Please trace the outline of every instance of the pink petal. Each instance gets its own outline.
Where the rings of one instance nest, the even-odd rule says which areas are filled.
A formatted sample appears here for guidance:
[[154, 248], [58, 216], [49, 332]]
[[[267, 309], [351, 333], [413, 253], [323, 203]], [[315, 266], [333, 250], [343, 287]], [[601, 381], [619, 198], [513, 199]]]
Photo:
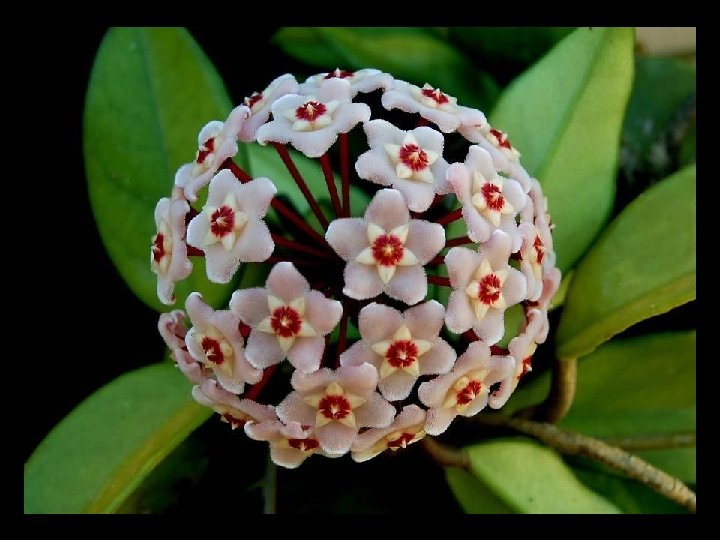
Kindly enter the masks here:
[[467, 236], [474, 242], [486, 242], [489, 238], [494, 228], [492, 224], [485, 219], [478, 211], [471, 202], [462, 206], [462, 214], [467, 227]]
[[319, 336], [324, 336], [330, 333], [336, 327], [342, 316], [343, 310], [342, 304], [338, 301], [326, 298], [324, 294], [316, 290], [312, 290], [305, 294], [306, 304], [306, 319]]
[[434, 198], [436, 191], [435, 185], [410, 179], [403, 179], [396, 176], [391, 185], [402, 194], [409, 209], [415, 212], [423, 212], [428, 209]]
[[369, 344], [362, 340], [355, 343], [340, 356], [340, 362], [341, 366], [358, 366], [364, 363], [369, 363], [373, 365], [377, 368], [382, 360], [379, 355], [372, 350]]
[[379, 119], [377, 120], [371, 120], [362, 125], [367, 137], [368, 143], [371, 148], [376, 148], [383, 149], [385, 143], [389, 143], [400, 144], [405, 136], [405, 131], [401, 130], [388, 121]]
[[427, 278], [424, 268], [418, 265], [412, 266], [398, 266], [393, 277], [385, 287], [385, 291], [387, 295], [394, 299], [399, 300], [409, 305], [415, 304], [423, 300], [427, 294]]
[[410, 219], [409, 212], [402, 195], [399, 191], [390, 189], [382, 189], [378, 191], [369, 204], [365, 213], [365, 218], [370, 222], [379, 226], [388, 232], [397, 227], [407, 224]]
[[404, 323], [403, 315], [397, 310], [391, 307], [373, 302], [364, 307], [360, 312], [358, 317], [360, 333], [364, 340], [371, 344], [381, 341], [391, 339], [393, 335]]
[[433, 436], [437, 436], [445, 432], [457, 415], [455, 408], [447, 409], [432, 408], [427, 411], [427, 418], [425, 428], [426, 433]]
[[179, 369], [189, 380], [195, 384], [202, 384], [208, 379], [203, 372], [202, 366], [185, 350], [177, 348], [172, 351], [173, 357]]
[[228, 253], [232, 253], [234, 257], [243, 262], [262, 262], [268, 259], [272, 255], [275, 245], [270, 232], [265, 222], [260, 219], [251, 219], [245, 225], [242, 230], [234, 248]]
[[280, 447], [271, 445], [270, 454], [271, 459], [276, 465], [284, 467], [288, 469], [295, 469], [300, 465], [311, 455], [298, 449]]
[[361, 406], [354, 411], [358, 425], [364, 427], [385, 427], [391, 424], [395, 416], [396, 411], [394, 407], [378, 394], [374, 392], [367, 396], [367, 401]]
[[455, 351], [447, 342], [438, 337], [434, 343], [433, 348], [420, 357], [420, 375], [437, 374], [441, 374], [450, 371], [456, 359], [456, 355]]
[[185, 315], [184, 311], [180, 310], [174, 310], [170, 312], [161, 314], [158, 321], [158, 330], [169, 349], [173, 349], [183, 347], [185, 343], [184, 337], [187, 331], [184, 321]]
[[516, 304], [525, 299], [527, 291], [526, 288], [526, 279], [524, 275], [516, 269], [510, 267], [508, 268], [509, 274], [503, 286], [503, 296], [508, 307]]
[[409, 232], [405, 245], [417, 258], [420, 264], [423, 265], [427, 263], [438, 254], [445, 244], [445, 233], [444, 229], [441, 225], [422, 220], [415, 219], [410, 221], [409, 226]]
[[197, 201], [197, 192], [210, 182], [213, 177], [215, 171], [211, 168], [197, 176], [193, 175], [195, 163], [189, 163], [180, 167], [175, 176], [175, 184], [183, 189], [184, 196], [191, 202]]
[[469, 297], [465, 294], [464, 290], [455, 290], [449, 295], [448, 305], [445, 317], [445, 322], [449, 330], [456, 334], [460, 334], [470, 329], [473, 325], [475, 321], [475, 317]]
[[473, 275], [482, 261], [481, 257], [476, 253], [466, 248], [460, 247], [454, 247], [449, 250], [445, 258], [445, 262], [452, 287], [459, 290], [464, 291], [467, 286], [472, 279]]
[[378, 374], [376, 368], [369, 364], [364, 364], [359, 366], [342, 366], [336, 370], [336, 378], [338, 383], [349, 392], [359, 395], [365, 396], [374, 390], [378, 381]]
[[260, 177], [243, 184], [234, 179], [235, 184], [239, 186], [236, 191], [239, 194], [237, 198], [239, 207], [249, 218], [262, 218], [267, 212], [272, 199], [278, 191], [270, 179], [264, 177]]
[[378, 387], [383, 397], [389, 401], [396, 401], [405, 399], [409, 396], [413, 388], [417, 378], [402, 370], [397, 370], [385, 378], [380, 380]]
[[332, 382], [337, 380], [337, 373], [327, 368], [323, 368], [309, 374], [305, 374], [298, 371], [294, 372], [291, 378], [291, 383], [293, 388], [301, 392], [313, 392], [319, 389], [323, 389]]
[[445, 400], [447, 394], [451, 387], [462, 374], [456, 369], [449, 373], [435, 378], [420, 384], [418, 391], [418, 396], [421, 402], [428, 407], [441, 407]]
[[505, 331], [504, 324], [504, 310], [500, 310], [492, 307], [490, 307], [482, 320], [473, 324], [473, 330], [478, 337], [489, 345], [493, 345], [502, 339]]
[[245, 353], [247, 359], [250, 364], [260, 369], [264, 369], [270, 366], [278, 363], [284, 359], [286, 355], [279, 346], [278, 341], [275, 335], [256, 330], [252, 330], [247, 341]]
[[488, 394], [482, 394], [472, 401], [468, 406], [461, 414], [462, 416], [469, 417], [473, 416], [478, 413], [487, 406], [488, 402]]
[[471, 187], [472, 183], [471, 172], [465, 164], [461, 163], [453, 163], [448, 168], [446, 175], [447, 182], [452, 186], [454, 192], [463, 205], [471, 204]]
[[298, 370], [304, 373], [309, 373], [319, 369], [325, 347], [325, 341], [323, 337], [317, 336], [315, 337], [301, 337], [297, 338], [289, 350], [287, 356], [291, 364]]
[[511, 239], [508, 234], [501, 230], [496, 229], [488, 241], [479, 247], [478, 252], [480, 259], [487, 259], [493, 269], [504, 268], [508, 263], [511, 252]]
[[287, 302], [290, 302], [304, 295], [310, 288], [307, 281], [291, 262], [280, 262], [275, 264], [267, 279], [266, 284], [269, 293]]
[[284, 422], [288, 423], [292, 421], [296, 421], [305, 425], [315, 425], [316, 410], [304, 403], [303, 399], [304, 395], [300, 392], [294, 391], [289, 394], [276, 408], [277, 417]]
[[361, 251], [369, 245], [367, 234], [367, 223], [364, 219], [356, 218], [340, 218], [332, 221], [329, 225], [325, 237], [330, 245], [340, 257], [346, 261], [353, 259], [358, 256]]
[[365, 179], [382, 186], [390, 186], [398, 180], [395, 169], [388, 155], [383, 147], [378, 147], [367, 151], [359, 156], [355, 164], [355, 170], [360, 178]]
[[343, 293], [351, 298], [358, 300], [370, 299], [379, 295], [383, 289], [383, 283], [379, 276], [375, 267], [361, 264], [356, 261], [352, 260], [346, 264], [344, 272], [344, 284]]
[[316, 430], [318, 441], [322, 449], [330, 454], [341, 455], [348, 452], [357, 434], [357, 430], [334, 421], [321, 427]]
[[246, 324], [252, 327], [256, 327], [261, 321], [269, 315], [269, 310], [267, 296], [267, 289], [257, 287], [237, 290], [233, 293], [229, 305], [231, 310]]

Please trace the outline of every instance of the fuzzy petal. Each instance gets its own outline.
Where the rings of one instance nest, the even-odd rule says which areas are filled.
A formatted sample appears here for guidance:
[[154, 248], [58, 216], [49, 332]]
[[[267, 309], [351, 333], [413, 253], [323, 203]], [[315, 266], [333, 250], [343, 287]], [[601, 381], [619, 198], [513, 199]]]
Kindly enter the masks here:
[[281, 361], [285, 358], [285, 354], [282, 350], [275, 335], [262, 332], [257, 330], [253, 330], [248, 337], [245, 353], [247, 359], [250, 364], [260, 369], [264, 369]]
[[388, 231], [408, 223], [410, 219], [409, 211], [402, 195], [399, 191], [390, 189], [383, 189], [378, 191], [369, 204], [365, 213], [365, 217], [368, 222], [373, 223]]
[[328, 299], [320, 292], [315, 290], [311, 290], [305, 294], [306, 304], [306, 319], [319, 336], [324, 336], [330, 333], [336, 327], [342, 316], [343, 310], [343, 306], [339, 301]]
[[325, 341], [323, 337], [317, 336], [315, 337], [301, 337], [297, 338], [292, 346], [288, 351], [287, 356], [290, 363], [298, 370], [304, 373], [309, 373], [315, 371], [319, 368], [325, 346]]
[[377, 369], [382, 360], [378, 354], [373, 351], [370, 345], [363, 340], [360, 340], [347, 349], [340, 357], [340, 362], [341, 366], [358, 366], [367, 363], [374, 365]]
[[351, 428], [338, 422], [331, 422], [317, 429], [317, 437], [321, 447], [326, 453], [337, 455], [343, 455], [349, 451], [357, 435], [357, 429]]
[[364, 219], [356, 218], [340, 218], [332, 221], [329, 225], [325, 237], [330, 245], [343, 260], [348, 261], [356, 258], [361, 251], [368, 246], [367, 229], [367, 223]]
[[374, 303], [370, 303], [361, 310], [359, 314], [359, 331], [364, 340], [371, 344], [380, 341], [391, 339], [393, 335], [404, 322], [403, 315], [397, 310], [383, 304]]
[[385, 427], [391, 424], [395, 416], [395, 408], [391, 405], [381, 396], [374, 392], [367, 396], [367, 401], [355, 410], [356, 419], [359, 425], [365, 427]]
[[230, 309], [246, 324], [252, 327], [256, 327], [262, 320], [269, 316], [269, 312], [267, 296], [267, 291], [263, 288], [256, 287], [254, 288], [241, 289], [233, 292], [230, 302]]
[[432, 349], [420, 357], [420, 375], [437, 374], [447, 373], [452, 368], [456, 358], [455, 350], [445, 341], [441, 338], [437, 338]]
[[403, 400], [409, 396], [413, 388], [417, 378], [402, 370], [397, 370], [385, 378], [380, 380], [378, 387], [383, 397], [389, 401]]
[[344, 272], [344, 279], [345, 285], [342, 293], [354, 299], [361, 300], [373, 298], [379, 295], [383, 290], [383, 284], [375, 267], [362, 264], [356, 261], [351, 261], [347, 263]]
[[270, 294], [279, 298], [286, 302], [290, 302], [302, 296], [309, 291], [310, 287], [307, 281], [291, 262], [280, 262], [275, 264], [268, 277], [266, 282], [266, 286]]
[[445, 317], [445, 322], [449, 330], [456, 334], [460, 334], [470, 329], [475, 322], [475, 315], [470, 302], [469, 297], [465, 294], [463, 290], [455, 290], [449, 295], [448, 305]]
[[456, 409], [446, 409], [432, 408], [427, 411], [427, 418], [425, 428], [426, 433], [433, 436], [437, 436], [445, 432], [457, 415]]
[[445, 244], [445, 230], [441, 225], [422, 220], [411, 220], [409, 224], [409, 231], [405, 247], [411, 251], [417, 258], [421, 265], [427, 264], [430, 260], [438, 254]]
[[392, 298], [399, 300], [409, 305], [415, 304], [423, 300], [427, 294], [427, 277], [424, 268], [415, 264], [414, 266], [398, 266], [393, 277], [385, 288], [386, 294]]

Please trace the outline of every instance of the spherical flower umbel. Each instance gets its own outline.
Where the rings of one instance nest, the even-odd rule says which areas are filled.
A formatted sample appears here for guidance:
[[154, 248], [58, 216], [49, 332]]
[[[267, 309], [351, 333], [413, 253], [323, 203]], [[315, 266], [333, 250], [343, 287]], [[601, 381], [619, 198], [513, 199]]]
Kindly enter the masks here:
[[[229, 305], [213, 305], [197, 291], [179, 299], [186, 306], [161, 315], [157, 326], [177, 367], [193, 385], [191, 392], [196, 402], [213, 410], [231, 429], [268, 444], [273, 462], [294, 469], [313, 456], [334, 458], [349, 454], [356, 463], [404, 450], [425, 437], [441, 435], [457, 417], [472, 416], [487, 406], [500, 409], [532, 368], [532, 359], [549, 330], [548, 312], [560, 283], [552, 236], [553, 225], [541, 184], [527, 173], [507, 134], [489, 125], [482, 111], [459, 104], [450, 89], [413, 85], [375, 69], [348, 70], [340, 67], [307, 77], [301, 85], [291, 74], [280, 75], [261, 92], [254, 92], [223, 121], [210, 122], [200, 133], [194, 160], [178, 169], [171, 195], [157, 203], [150, 269], [157, 275], [157, 295], [164, 304], [174, 305], [173, 286], [193, 273], [216, 284], [225, 284]], [[287, 175], [262, 171], [265, 160], [253, 160], [251, 173], [237, 160], [238, 143], [272, 145]], [[505, 326], [508, 308], [525, 315], [517, 330]], [[316, 163], [297, 162], [298, 152]], [[290, 181], [299, 189], [285, 189]]]

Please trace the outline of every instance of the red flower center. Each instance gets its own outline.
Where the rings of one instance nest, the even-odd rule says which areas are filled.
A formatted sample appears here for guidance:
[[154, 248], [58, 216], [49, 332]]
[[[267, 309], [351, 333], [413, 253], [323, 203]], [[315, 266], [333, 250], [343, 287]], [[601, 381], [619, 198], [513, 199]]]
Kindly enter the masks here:
[[497, 140], [500, 147], [508, 149], [512, 149], [512, 146], [505, 133], [497, 129], [491, 128], [490, 132]]
[[501, 284], [499, 279], [496, 274], [492, 273], [484, 276], [478, 283], [478, 299], [483, 303], [489, 305], [497, 301], [501, 293]]
[[352, 77], [355, 73], [350, 71], [344, 70], [340, 70], [339, 68], [325, 75], [324, 79], [339, 78], [343, 78], [341, 79]]
[[504, 206], [505, 201], [500, 188], [496, 185], [488, 182], [481, 187], [481, 192], [489, 209], [495, 211], [501, 211]]
[[397, 340], [392, 343], [388, 349], [386, 356], [388, 363], [395, 368], [407, 367], [417, 360], [418, 354], [418, 349], [415, 343], [409, 340]]
[[231, 413], [227, 412], [221, 415], [223, 419], [224, 419], [234, 428], [242, 427], [248, 420], [241, 418], [234, 417]]
[[439, 105], [445, 104], [449, 102], [448, 96], [439, 89], [425, 88], [421, 90], [422, 95], [435, 101]]
[[428, 167], [428, 158], [427, 153], [418, 146], [414, 144], [406, 144], [399, 149], [399, 158], [402, 163], [413, 171], [416, 172], [420, 171]]
[[536, 236], [533, 245], [536, 253], [537, 259], [538, 264], [542, 264], [545, 252], [544, 244], [539, 236]]
[[206, 141], [203, 144], [199, 149], [196, 156], [196, 164], [202, 164], [209, 155], [214, 152], [215, 140], [214, 138], [211, 138]]
[[352, 410], [349, 401], [342, 395], [325, 395], [320, 401], [318, 409], [326, 418], [334, 420], [341, 420], [348, 416]]
[[293, 308], [289, 306], [282, 306], [273, 310], [271, 317], [271, 327], [275, 333], [281, 337], [287, 338], [295, 336], [300, 332], [302, 321], [300, 314]]
[[481, 391], [482, 385], [480, 381], [471, 380], [457, 395], [457, 403], [461, 405], [465, 405], [473, 401]]
[[402, 259], [404, 252], [404, 247], [402, 242], [397, 236], [393, 235], [382, 234], [375, 239], [372, 246], [372, 253], [375, 260], [378, 264], [385, 266], [394, 266]]
[[310, 122], [315, 121], [319, 117], [326, 113], [327, 109], [326, 105], [323, 103], [315, 101], [309, 101], [296, 109], [295, 117], [299, 120], [305, 120]]
[[387, 442], [387, 447], [392, 449], [393, 448], [397, 449], [398, 448], [404, 447], [411, 443], [415, 436], [415, 433], [403, 432], [398, 438]]
[[153, 237], [151, 250], [154, 262], [159, 264], [160, 262], [166, 254], [164, 246], [164, 233], [158, 233]]
[[224, 363], [225, 359], [219, 341], [207, 336], [202, 339], [201, 346], [203, 349], [207, 360], [216, 365], [220, 365]]
[[212, 213], [210, 221], [210, 229], [213, 235], [219, 238], [221, 238], [233, 231], [235, 220], [235, 213], [233, 209], [226, 205], [223, 205], [218, 208]]
[[244, 101], [245, 101], [246, 106], [252, 109], [253, 106], [257, 103], [263, 99], [263, 93], [259, 92], [253, 92], [251, 96], [250, 97], [246, 97]]
[[522, 361], [522, 371], [518, 376], [518, 381], [523, 377], [529, 372], [531, 371], [531, 369], [532, 355], [527, 357]]
[[306, 439], [288, 439], [288, 443], [291, 448], [297, 449], [304, 452], [315, 449], [319, 447], [319, 443], [316, 439], [312, 438]]

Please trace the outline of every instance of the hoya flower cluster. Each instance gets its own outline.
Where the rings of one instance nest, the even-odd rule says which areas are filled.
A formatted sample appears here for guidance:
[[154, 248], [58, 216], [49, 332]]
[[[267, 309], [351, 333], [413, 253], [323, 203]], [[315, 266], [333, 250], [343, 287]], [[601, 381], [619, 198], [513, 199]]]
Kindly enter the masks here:
[[[459, 105], [454, 97], [427, 84], [418, 87], [371, 68], [353, 72], [338, 69], [310, 77], [300, 85], [292, 75], [283, 75], [236, 107], [225, 121], [212, 121], [201, 129], [194, 160], [178, 169], [171, 197], [159, 200], [155, 214], [157, 233], [152, 239], [151, 266], [157, 277], [159, 299], [172, 306], [174, 283], [189, 276], [196, 260], [203, 257], [208, 280], [228, 284], [242, 266], [259, 265], [267, 270], [264, 285], [234, 290], [227, 309], [212, 309], [197, 292], [190, 295], [183, 307], [160, 316], [159, 329], [178, 366], [193, 384], [193, 398], [218, 413], [233, 429], [241, 427], [250, 438], [269, 442], [274, 463], [293, 468], [315, 453], [333, 458], [348, 453], [358, 462], [444, 432], [457, 416], [473, 416], [485, 407], [500, 408], [529, 369], [535, 348], [548, 337], [547, 307], [559, 285], [547, 205], [539, 183], [526, 172], [506, 134], [490, 126], [482, 111]], [[233, 160], [240, 143], [273, 146], [311, 209], [304, 214], [275, 188], [277, 179], [250, 175]], [[313, 194], [294, 162], [295, 150], [316, 161], [328, 191]], [[504, 348], [498, 345], [506, 333], [506, 311], [516, 305], [525, 315], [518, 334]], [[367, 196], [365, 208], [351, 208], [351, 189]], [[289, 385], [292, 390], [271, 404], [262, 397]]]

